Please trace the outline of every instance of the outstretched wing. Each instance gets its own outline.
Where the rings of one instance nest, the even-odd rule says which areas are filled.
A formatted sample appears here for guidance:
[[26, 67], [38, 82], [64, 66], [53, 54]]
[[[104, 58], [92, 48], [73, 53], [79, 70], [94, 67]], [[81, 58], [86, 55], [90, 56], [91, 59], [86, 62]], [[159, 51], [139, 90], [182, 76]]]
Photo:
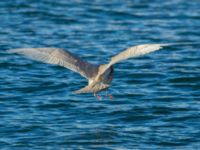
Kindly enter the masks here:
[[144, 45], [139, 45], [131, 47], [112, 57], [110, 61], [101, 71], [100, 75], [104, 73], [108, 68], [114, 64], [127, 59], [141, 56], [152, 52], [160, 49], [164, 46], [168, 46], [172, 44], [142, 44]]
[[84, 77], [88, 79], [89, 79], [93, 77], [97, 74], [98, 68], [98, 66], [91, 64], [83, 60], [71, 53], [58, 48], [22, 48], [20, 49], [12, 49], [7, 51], [10, 53], [16, 53], [24, 55], [32, 59], [39, 61], [57, 65], [62, 66], [76, 72], [81, 74]]
[[130, 58], [137, 57], [153, 52], [160, 49], [164, 46], [166, 46], [169, 44], [145, 44], [143, 45], [139, 45], [131, 47], [112, 57], [110, 62], [108, 63], [111, 65], [112, 65], [123, 60], [129, 59]]
[[165, 46], [178, 45], [198, 45], [200, 44], [199, 42], [195, 43], [197, 42], [186, 42], [184, 43], [174, 43], [158, 44], [146, 44], [134, 46], [127, 49], [116, 55], [112, 57], [110, 62], [109, 63], [110, 66], [123, 60], [135, 57], [137, 57], [153, 52], [158, 50]]

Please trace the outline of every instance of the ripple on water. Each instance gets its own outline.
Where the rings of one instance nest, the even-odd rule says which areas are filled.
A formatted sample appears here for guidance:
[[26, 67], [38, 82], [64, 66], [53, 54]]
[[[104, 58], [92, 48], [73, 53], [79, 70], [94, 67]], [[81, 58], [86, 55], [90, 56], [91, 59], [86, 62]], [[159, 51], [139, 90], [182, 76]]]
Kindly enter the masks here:
[[[12, 54], [4, 53], [8, 49], [23, 47], [59, 47], [70, 51], [93, 63], [106, 63], [111, 56], [132, 45], [144, 43], [189, 42], [198, 42], [200, 36], [199, 1], [188, 1], [184, 0], [174, 1], [163, 1], [159, 0], [153, 1], [95, 1], [91, 2], [81, 1], [31, 1], [21, 0], [19, 1], [1, 1], [0, 6], [0, 16], [1, 20], [0, 29], [0, 117], [0, 149], [105, 149], [109, 150], [120, 149], [200, 149], [199, 129], [200, 115], [200, 90], [199, 44], [191, 45], [170, 46], [149, 55], [135, 59], [131, 59], [115, 65], [115, 77], [108, 92], [112, 94], [114, 98], [111, 102], [107, 97], [100, 101], [94, 98], [92, 94], [76, 95], [71, 92], [84, 86], [88, 82], [80, 76], [63, 68], [37, 62]], [[105, 92], [99, 93], [104, 96]]]

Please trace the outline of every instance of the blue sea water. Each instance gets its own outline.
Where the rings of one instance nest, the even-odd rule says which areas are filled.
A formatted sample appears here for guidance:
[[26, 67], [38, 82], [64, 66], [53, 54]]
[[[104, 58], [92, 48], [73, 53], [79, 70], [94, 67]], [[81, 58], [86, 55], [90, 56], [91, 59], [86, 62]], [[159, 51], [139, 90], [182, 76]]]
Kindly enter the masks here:
[[200, 0], [126, 0], [122, 1], [116, 0], [96, 0], [92, 1], [76, 0], [39, 0], [1, 0], [0, 5], [0, 149], [6, 150], [49, 149], [81, 149], [113, 150], [152, 149], [200, 150], [200, 45], [179, 45], [167, 47], [157, 52], [139, 58], [131, 59], [115, 65], [115, 76], [109, 91], [114, 98], [111, 102], [108, 98], [104, 98], [100, 101], [94, 98], [92, 94], [75, 95], [70, 92], [86, 85], [87, 81], [75, 73], [63, 68], [30, 60], [15, 54], [6, 54], [7, 49], [26, 47], [59, 47], [70, 51], [95, 64], [108, 62], [110, 57], [127, 48], [134, 45], [148, 43], [200, 42]]

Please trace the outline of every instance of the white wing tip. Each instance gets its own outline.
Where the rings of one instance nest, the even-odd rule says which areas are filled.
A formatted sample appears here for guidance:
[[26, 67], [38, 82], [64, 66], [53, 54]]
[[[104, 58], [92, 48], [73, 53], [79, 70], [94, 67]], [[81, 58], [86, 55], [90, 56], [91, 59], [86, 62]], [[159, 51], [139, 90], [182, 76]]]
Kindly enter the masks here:
[[20, 50], [16, 49], [10, 49], [5, 52], [9, 53], [16, 53]]
[[17, 48], [15, 49], [11, 49], [7, 50], [7, 53], [22, 53], [24, 51], [26, 51], [24, 50], [28, 48]]

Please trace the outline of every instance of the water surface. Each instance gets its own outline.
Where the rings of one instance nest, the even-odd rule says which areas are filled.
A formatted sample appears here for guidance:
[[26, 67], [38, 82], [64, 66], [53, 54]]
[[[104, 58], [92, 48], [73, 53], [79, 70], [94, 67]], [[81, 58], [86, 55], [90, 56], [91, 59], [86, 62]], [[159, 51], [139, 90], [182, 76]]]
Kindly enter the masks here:
[[87, 81], [78, 75], [64, 68], [33, 61], [14, 54], [10, 55], [4, 52], [8, 49], [23, 47], [59, 47], [70, 51], [93, 63], [106, 63], [110, 57], [128, 47], [133, 45], [147, 43], [186, 42], [200, 42], [200, 2], [196, 0], [186, 0], [168, 1], [156, 0], [152, 1], [142, 0], [132, 0], [120, 1], [116, 0], [106, 1], [67, 1], [63, 0], [55, 1], [46, 0], [38, 1], [14, 0], [0, 1], [0, 86], [0, 149], [76, 149], [104, 149], [108, 150], [123, 149], [200, 149], [200, 45], [190, 45], [166, 47], [162, 50], [143, 57], [126, 61], [115, 66], [115, 76], [110, 91], [114, 98], [113, 102], [106, 98], [99, 102], [92, 94], [74, 95], [70, 92], [86, 85]]

